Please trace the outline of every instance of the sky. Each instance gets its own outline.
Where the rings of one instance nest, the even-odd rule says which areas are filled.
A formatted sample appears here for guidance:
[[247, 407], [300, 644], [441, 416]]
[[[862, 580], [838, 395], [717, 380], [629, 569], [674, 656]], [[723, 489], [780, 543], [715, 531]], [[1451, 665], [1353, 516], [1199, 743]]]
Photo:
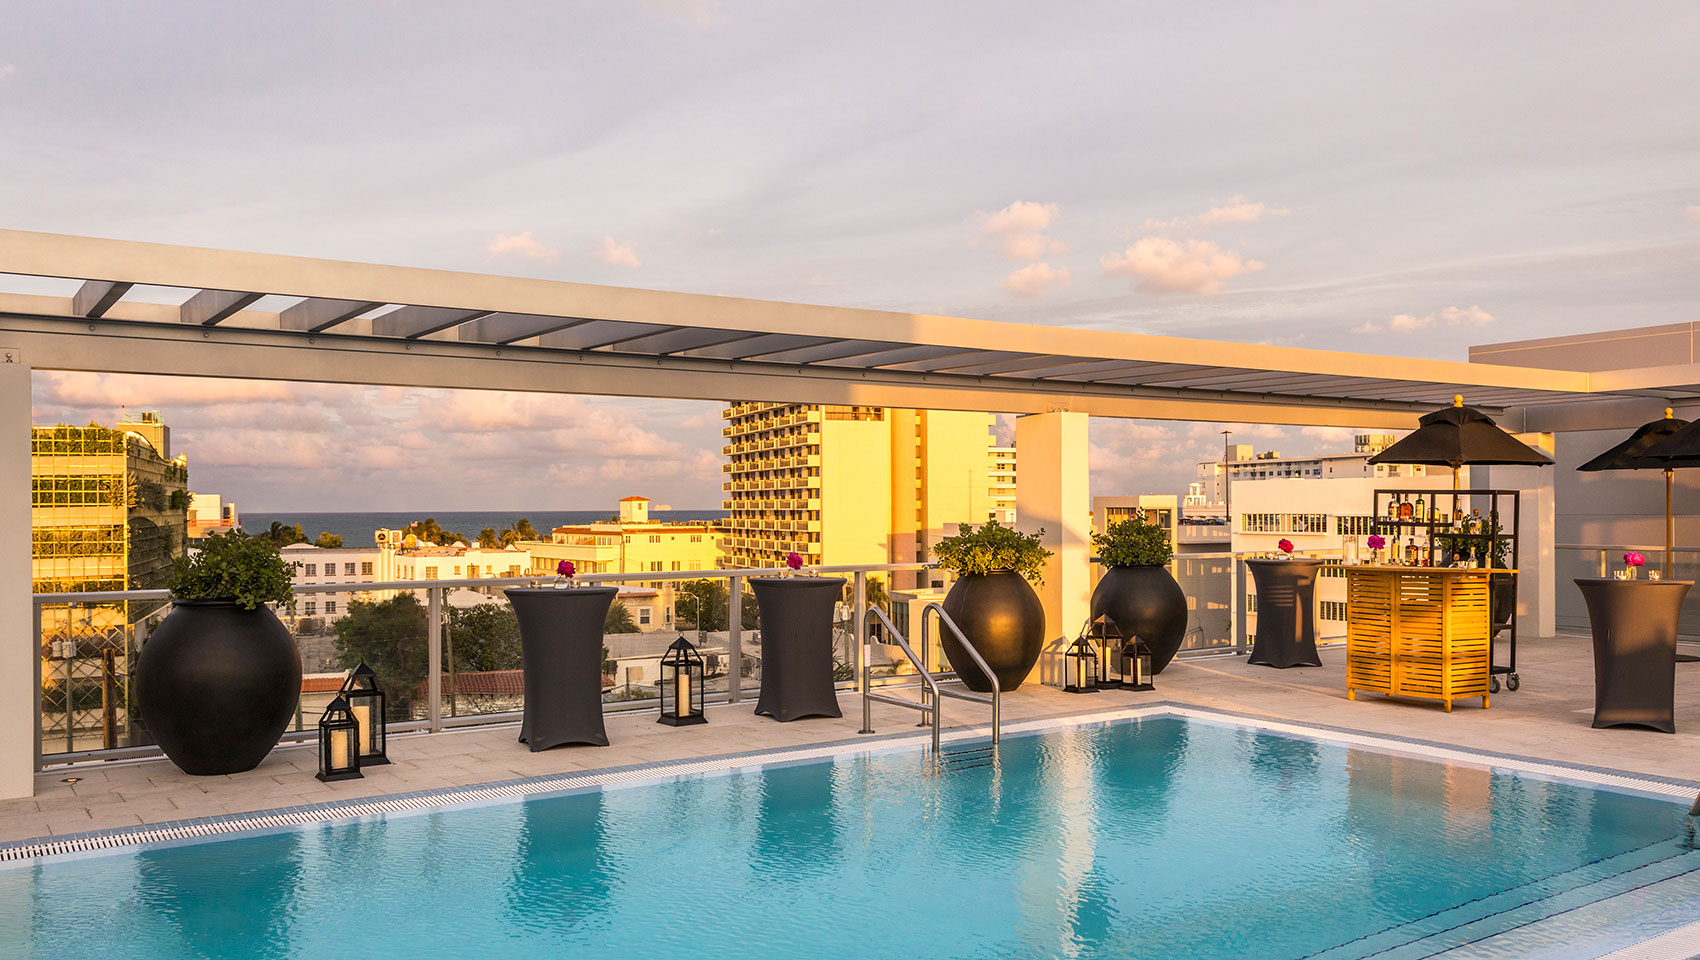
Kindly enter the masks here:
[[[1693, 3], [884, 3], [623, 0], [490, 4], [389, 2], [6, 4], [0, 14], [0, 227], [665, 289], [1406, 356], [1464, 359], [1469, 344], [1692, 320], [1700, 288], [1700, 6]], [[719, 409], [704, 403], [42, 373], [36, 379], [37, 420], [112, 420], [119, 406], [162, 410], [191, 466], [192, 487], [225, 494], [250, 509], [599, 508], [633, 492], [684, 508], [719, 503]], [[1222, 445], [1217, 424], [1093, 421], [1093, 493], [1178, 492]], [[1295, 455], [1350, 447], [1350, 431], [1234, 425], [1235, 440]]]

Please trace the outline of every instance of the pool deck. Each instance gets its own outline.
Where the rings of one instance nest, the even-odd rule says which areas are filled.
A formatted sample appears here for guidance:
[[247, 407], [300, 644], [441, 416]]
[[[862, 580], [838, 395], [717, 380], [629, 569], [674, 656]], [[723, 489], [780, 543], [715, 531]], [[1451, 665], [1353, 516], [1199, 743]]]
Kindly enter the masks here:
[[[112, 762], [51, 769], [39, 775], [34, 799], [0, 801], [0, 843], [204, 817], [617, 767], [854, 740], [861, 723], [860, 699], [849, 693], [840, 699], [846, 717], [780, 723], [753, 714], [754, 702], [709, 707], [710, 724], [678, 728], [659, 725], [652, 711], [608, 717], [609, 747], [564, 747], [533, 754], [516, 742], [517, 723], [391, 737], [389, 765], [365, 769], [365, 779], [326, 784], [315, 779], [316, 751], [311, 745], [278, 749], [254, 771], [231, 776], [191, 777], [162, 760]], [[1322, 668], [1270, 669], [1232, 657], [1177, 662], [1158, 677], [1156, 692], [1073, 696], [1035, 684], [1005, 698], [1005, 721], [1088, 714], [1162, 701], [1258, 717], [1300, 722], [1492, 752], [1700, 783], [1700, 663], [1677, 664], [1676, 735], [1631, 728], [1592, 730], [1593, 674], [1589, 641], [1574, 636], [1526, 642], [1520, 651], [1521, 691], [1496, 695], [1487, 711], [1476, 701], [1460, 702], [1449, 715], [1436, 703], [1361, 695], [1355, 703], [1344, 698], [1344, 648], [1324, 648]], [[881, 734], [912, 732], [919, 714], [876, 703], [873, 726]], [[987, 715], [978, 705], [946, 701], [946, 723], [984, 724]]]

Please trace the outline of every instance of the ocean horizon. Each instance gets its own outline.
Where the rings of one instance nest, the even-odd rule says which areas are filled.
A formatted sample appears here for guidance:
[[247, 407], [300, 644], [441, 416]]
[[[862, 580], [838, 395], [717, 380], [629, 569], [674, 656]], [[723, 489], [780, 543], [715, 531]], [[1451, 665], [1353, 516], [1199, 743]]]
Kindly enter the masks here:
[[[443, 529], [466, 536], [471, 543], [484, 528], [500, 530], [524, 518], [545, 536], [553, 527], [589, 523], [618, 517], [617, 510], [468, 511], [361, 511], [339, 512], [289, 511], [244, 512], [240, 514], [241, 526], [249, 533], [266, 531], [274, 521], [291, 526], [299, 524], [310, 541], [323, 532], [339, 535], [349, 547], [373, 544], [373, 533], [379, 529], [402, 529], [411, 522], [434, 518]], [[719, 520], [725, 516], [724, 510], [651, 510], [651, 521], [669, 523]]]

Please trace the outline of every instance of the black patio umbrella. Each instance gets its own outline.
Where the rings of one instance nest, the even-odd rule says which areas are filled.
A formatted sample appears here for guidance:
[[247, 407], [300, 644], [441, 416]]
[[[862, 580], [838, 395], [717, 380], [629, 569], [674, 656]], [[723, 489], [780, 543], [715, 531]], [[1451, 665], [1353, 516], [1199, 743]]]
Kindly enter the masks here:
[[[1700, 466], [1700, 432], [1684, 429], [1690, 427], [1690, 422], [1674, 417], [1674, 409], [1666, 407], [1663, 418], [1643, 424], [1624, 440], [1576, 469], [1583, 471], [1658, 469], [1663, 471], [1665, 483], [1665, 548], [1663, 573], [1667, 578], [1671, 576], [1674, 545], [1674, 523], [1672, 507], [1673, 468], [1677, 466]], [[1685, 433], [1691, 437], [1685, 446], [1694, 449], [1690, 463], [1675, 462], [1683, 457], [1669, 459], [1654, 454], [1664, 451], [1670, 441], [1677, 440]]]
[[1463, 405], [1463, 396], [1455, 396], [1453, 405], [1424, 415], [1419, 420], [1419, 428], [1369, 459], [1370, 464], [1419, 464], [1451, 467], [1453, 472], [1453, 490], [1458, 490], [1458, 468], [1463, 465], [1524, 465], [1543, 466], [1553, 464], [1552, 459], [1525, 444], [1497, 426], [1491, 418], [1477, 409]]

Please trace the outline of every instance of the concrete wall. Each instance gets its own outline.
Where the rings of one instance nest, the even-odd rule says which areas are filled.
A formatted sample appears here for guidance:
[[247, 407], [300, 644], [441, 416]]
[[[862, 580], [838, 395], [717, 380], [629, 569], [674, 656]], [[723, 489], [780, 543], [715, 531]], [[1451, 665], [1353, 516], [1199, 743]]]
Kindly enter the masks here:
[[1087, 618], [1090, 593], [1090, 511], [1087, 415], [1069, 411], [1022, 416], [1016, 420], [1016, 442], [1020, 482], [1017, 493], [1018, 528], [1029, 534], [1043, 528], [1042, 544], [1054, 553], [1045, 566], [1043, 585], [1036, 586], [1047, 615], [1046, 637], [1048, 644], [1061, 637], [1074, 638]]
[[40, 648], [35, 634], [31, 587], [31, 374], [16, 350], [0, 350], [0, 423], [10, 424], [0, 436], [0, 541], [9, 544], [10, 553], [0, 552], [0, 583], [6, 586], [0, 594], [0, 636], [11, 646], [0, 664], [0, 798], [27, 797], [33, 795], [35, 754], [39, 748]]

